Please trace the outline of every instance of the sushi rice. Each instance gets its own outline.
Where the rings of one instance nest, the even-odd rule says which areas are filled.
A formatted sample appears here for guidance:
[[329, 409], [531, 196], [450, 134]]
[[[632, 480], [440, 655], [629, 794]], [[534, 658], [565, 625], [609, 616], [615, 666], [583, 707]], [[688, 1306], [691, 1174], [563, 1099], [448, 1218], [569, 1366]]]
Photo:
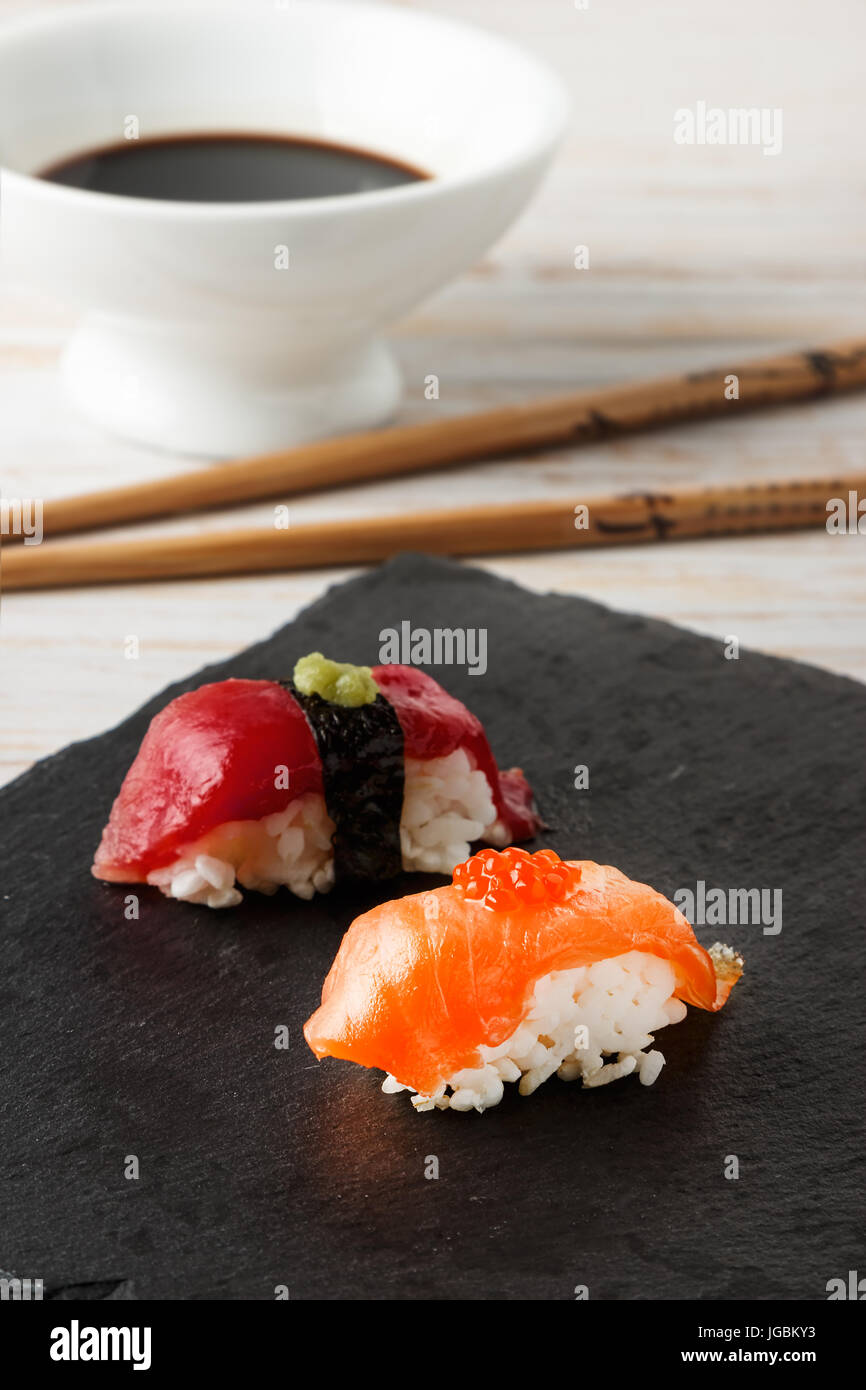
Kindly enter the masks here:
[[689, 1005], [714, 1013], [723, 1008], [743, 973], [743, 958], [732, 948], [718, 944], [706, 950], [677, 906], [647, 884], [632, 880], [615, 867], [588, 860], [562, 860], [551, 847], [532, 852], [515, 847], [480, 850], [454, 869], [451, 884], [381, 903], [358, 916], [345, 934], [322, 986], [321, 1002], [303, 1029], [315, 1057], [341, 1059], [385, 1072], [385, 1092], [408, 1091], [417, 1110], [482, 1111], [501, 1102], [508, 1082], [529, 1096], [554, 1073], [593, 1089], [633, 1073], [646, 1087], [656, 1080], [666, 1059], [653, 1045], [655, 1031], [682, 1021]]
[[[666, 1060], [660, 1051], [650, 1048], [655, 1030], [682, 1021], [688, 1009], [674, 994], [677, 978], [671, 962], [645, 952], [632, 951], [582, 967], [552, 972], [537, 980], [524, 1019], [512, 1035], [496, 1047], [479, 1045], [482, 1066], [455, 1072], [433, 1095], [412, 1094], [412, 1102], [418, 1112], [445, 1109], [482, 1111], [501, 1102], [505, 1083], [517, 1082], [520, 1095], [530, 1095], [555, 1072], [565, 1081], [581, 1079], [585, 1087], [597, 1087], [635, 1072], [647, 1087], [655, 1082]], [[381, 1087], [387, 1094], [410, 1089], [389, 1075]]]
[[[323, 795], [310, 793], [292, 800], [284, 810], [260, 819], [224, 823], [182, 850], [172, 864], [148, 873], [146, 881], [160, 889], [168, 897], [217, 909], [233, 907], [242, 901], [241, 888], [273, 895], [282, 885], [303, 900], [328, 891], [334, 884], [332, 840], [335, 826], [328, 814]], [[497, 817], [492, 792], [484, 772], [475, 767], [468, 752], [461, 747], [444, 757], [426, 760], [405, 759], [405, 787], [400, 830], [403, 870], [448, 874], [469, 855], [471, 843], [481, 840], [496, 847], [508, 844], [508, 829]]]

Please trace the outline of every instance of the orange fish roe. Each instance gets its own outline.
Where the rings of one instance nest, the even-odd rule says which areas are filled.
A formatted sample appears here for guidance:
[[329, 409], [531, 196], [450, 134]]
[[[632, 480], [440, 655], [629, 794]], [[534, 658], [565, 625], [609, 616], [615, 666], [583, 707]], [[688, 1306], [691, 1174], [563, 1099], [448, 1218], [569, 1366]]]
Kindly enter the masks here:
[[507, 912], [524, 905], [533, 905], [564, 900], [577, 889], [580, 879], [580, 868], [562, 861], [555, 851], [547, 849], [532, 854], [520, 848], [508, 848], [502, 851], [486, 849], [477, 853], [453, 870], [453, 883], [467, 899], [480, 902], [487, 910]]

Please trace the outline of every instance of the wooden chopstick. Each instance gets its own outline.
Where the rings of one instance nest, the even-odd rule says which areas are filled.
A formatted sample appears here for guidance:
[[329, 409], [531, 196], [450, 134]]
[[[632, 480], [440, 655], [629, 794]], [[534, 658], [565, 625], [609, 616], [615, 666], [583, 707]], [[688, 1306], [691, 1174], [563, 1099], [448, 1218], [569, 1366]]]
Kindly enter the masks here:
[[15, 549], [3, 554], [0, 581], [6, 591], [267, 572], [373, 563], [413, 548], [452, 556], [474, 556], [750, 533], [826, 525], [830, 498], [866, 495], [866, 473], [808, 481], [783, 481], [660, 493], [514, 503], [301, 525], [285, 530], [258, 528], [115, 542], [63, 542]]
[[[625, 433], [823, 396], [866, 387], [866, 340], [856, 341], [639, 383], [581, 392], [437, 421], [334, 438], [282, 452], [95, 493], [43, 502], [42, 525], [45, 537], [302, 493], [546, 447], [605, 440]], [[730, 399], [732, 377], [737, 379], [738, 398]], [[7, 530], [4, 540], [21, 539]]]

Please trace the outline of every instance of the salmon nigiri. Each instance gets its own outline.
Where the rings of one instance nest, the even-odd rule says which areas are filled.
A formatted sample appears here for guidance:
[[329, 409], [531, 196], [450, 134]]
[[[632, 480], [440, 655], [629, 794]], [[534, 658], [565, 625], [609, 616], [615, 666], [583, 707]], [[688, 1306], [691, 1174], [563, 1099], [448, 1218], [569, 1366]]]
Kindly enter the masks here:
[[687, 1003], [712, 1012], [721, 1008], [742, 972], [743, 961], [731, 948], [717, 944], [707, 951], [698, 942], [686, 917], [660, 893], [613, 868], [588, 861], [562, 861], [554, 851], [484, 850], [455, 868], [451, 885], [382, 904], [357, 919], [346, 934], [323, 987], [321, 1006], [305, 1025], [305, 1036], [315, 1055], [347, 1059], [388, 1072], [384, 1091], [412, 1090], [415, 1109], [483, 1110], [501, 1100], [505, 1082], [519, 1081], [521, 1094], [530, 1094], [554, 1072], [594, 1088], [635, 1071], [646, 1086], [653, 1083], [665, 1062], [661, 1052], [649, 1049], [653, 1031], [684, 1019]]

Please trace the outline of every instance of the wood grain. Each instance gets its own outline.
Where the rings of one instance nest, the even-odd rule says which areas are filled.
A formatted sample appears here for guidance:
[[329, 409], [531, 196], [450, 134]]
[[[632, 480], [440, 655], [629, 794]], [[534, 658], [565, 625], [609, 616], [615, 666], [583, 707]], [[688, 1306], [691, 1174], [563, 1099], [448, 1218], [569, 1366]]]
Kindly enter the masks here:
[[[517, 39], [556, 67], [570, 88], [572, 125], [542, 189], [523, 217], [487, 257], [389, 333], [406, 381], [399, 423], [412, 424], [577, 389], [590, 390], [863, 334], [866, 318], [862, 228], [866, 223], [866, 182], [853, 177], [866, 110], [862, 72], [866, 11], [860, 0], [824, 0], [820, 11], [779, 0], [730, 0], [723, 6], [672, 0], [661, 8], [630, 0], [578, 9], [565, 0], [411, 0]], [[114, 724], [168, 684], [263, 637], [354, 571], [333, 562], [329, 569], [11, 595], [2, 601], [0, 683], [0, 781], [9, 780], [40, 755]], [[866, 540], [818, 530], [491, 558], [477, 563], [540, 592], [579, 593], [622, 610], [645, 612], [709, 634], [866, 680]], [[294, 500], [291, 526], [416, 510], [652, 489], [656, 491], [863, 470], [866, 398], [856, 393], [780, 411], [746, 414], [542, 454], [453, 466], [447, 474], [387, 480]], [[6, 285], [0, 294], [0, 405], [3, 495], [53, 498], [213, 468], [108, 437], [71, 412], [58, 388], [57, 363], [74, 317], [67, 308]], [[785, 148], [775, 159], [753, 148], [678, 148], [671, 138], [673, 111], [700, 98], [726, 105], [765, 104], [784, 108]], [[146, 523], [138, 536], [218, 533], [226, 517]], [[273, 508], [260, 502], [240, 509], [236, 525], [272, 526]], [[38, 8], [34, 0], [0, 0], [0, 16]], [[424, 378], [439, 375], [440, 399], [424, 399]], [[578, 242], [591, 251], [588, 271], [573, 267]]]
[[781, 481], [667, 493], [638, 493], [617, 497], [590, 498], [579, 504], [568, 498], [500, 504], [314, 524], [291, 529], [263, 528], [104, 543], [51, 543], [34, 547], [22, 546], [3, 557], [2, 586], [10, 591], [304, 569], [340, 564], [369, 564], [384, 561], [405, 550], [424, 550], [440, 555], [473, 556], [658, 542], [827, 526], [829, 501], [866, 493], [866, 472], [811, 481]]
[[[756, 360], [683, 373], [677, 376], [542, 399], [413, 425], [365, 432], [220, 466], [209, 472], [187, 472], [156, 482], [147, 482], [49, 501], [43, 507], [43, 532], [46, 537], [275, 497], [288, 497], [378, 478], [397, 477], [463, 462], [570, 444], [576, 446], [617, 439], [624, 434], [722, 415], [831, 396], [866, 387], [866, 341], [858, 340]], [[8, 543], [23, 538], [8, 516], [0, 534]]]

